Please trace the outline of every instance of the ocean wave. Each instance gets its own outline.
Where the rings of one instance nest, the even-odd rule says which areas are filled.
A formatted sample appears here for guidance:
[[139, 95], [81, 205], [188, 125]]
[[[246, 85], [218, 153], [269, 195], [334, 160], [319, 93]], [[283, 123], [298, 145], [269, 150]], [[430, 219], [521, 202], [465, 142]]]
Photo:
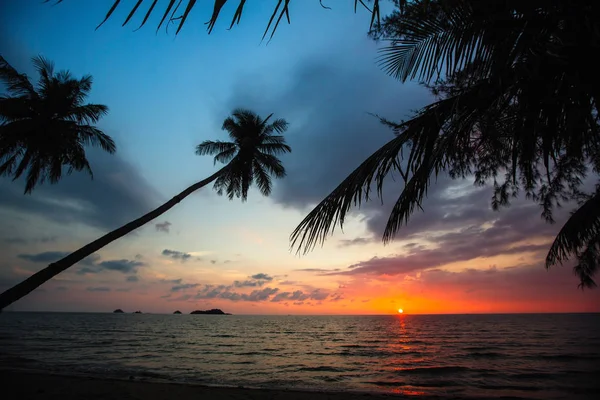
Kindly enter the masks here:
[[348, 370], [343, 368], [339, 368], [331, 366], [319, 366], [315, 367], [302, 367], [297, 369], [297, 371], [314, 372], [347, 372]]

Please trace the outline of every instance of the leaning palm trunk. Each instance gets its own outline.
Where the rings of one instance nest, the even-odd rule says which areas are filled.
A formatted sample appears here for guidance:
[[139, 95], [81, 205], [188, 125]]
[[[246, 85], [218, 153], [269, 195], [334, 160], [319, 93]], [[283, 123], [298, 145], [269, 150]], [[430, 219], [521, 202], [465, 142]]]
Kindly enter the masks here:
[[226, 171], [229, 166], [225, 166], [217, 172], [209, 177], [192, 185], [180, 193], [164, 204], [150, 212], [108, 233], [96, 240], [86, 245], [58, 261], [50, 264], [49, 266], [31, 276], [22, 282], [0, 294], [0, 310], [1, 310], [30, 293], [38, 287], [83, 259], [116, 240], [122, 237], [158, 217], [176, 205], [190, 194], [214, 181]]

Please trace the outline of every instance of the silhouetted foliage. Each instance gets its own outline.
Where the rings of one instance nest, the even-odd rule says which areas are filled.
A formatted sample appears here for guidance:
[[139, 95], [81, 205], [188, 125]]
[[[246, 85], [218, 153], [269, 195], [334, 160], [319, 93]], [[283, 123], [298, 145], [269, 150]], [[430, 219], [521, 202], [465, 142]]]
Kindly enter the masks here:
[[[196, 0], [169, 0], [161, 3], [162, 7], [157, 7], [159, 0], [138, 0], [131, 8], [122, 26], [127, 25], [135, 15], [145, 15], [136, 31], [143, 27], [151, 16], [157, 14], [162, 17], [156, 28], [157, 32], [163, 25], [167, 29], [172, 24], [177, 25], [176, 36], [180, 32], [197, 2]], [[273, 36], [283, 18], [290, 24], [290, 14], [289, 7], [292, 0], [277, 0], [263, 35], [263, 39], [269, 35], [269, 40]], [[380, 0], [354, 0], [354, 7], [355, 13], [359, 5], [371, 12], [371, 28], [378, 25], [380, 21]], [[220, 16], [221, 11], [227, 0], [214, 0], [212, 14], [206, 23], [208, 34], [210, 34]], [[246, 4], [246, 0], [238, 0], [238, 5], [232, 18], [228, 29], [232, 29], [234, 25], [239, 24]], [[103, 20], [96, 28], [97, 29], [109, 19], [121, 4], [121, 0], [115, 0]], [[402, 7], [406, 4], [408, 0], [390, 0]], [[319, 0], [320, 5], [325, 9], [332, 9], [323, 3], [324, 0]], [[61, 4], [64, 0], [55, 0], [54, 4]], [[46, 3], [53, 0], [45, 0]], [[148, 7], [140, 7], [145, 4]]]
[[214, 155], [214, 162], [229, 163], [230, 167], [215, 180], [214, 188], [220, 196], [224, 191], [230, 199], [238, 196], [245, 202], [250, 187], [254, 181], [264, 197], [270, 195], [272, 187], [270, 175], [280, 178], [285, 177], [285, 169], [277, 156], [286, 153], [291, 152], [291, 148], [285, 144], [285, 139], [281, 134], [286, 131], [288, 124], [284, 119], [277, 119], [269, 123], [272, 114], [264, 119], [251, 111], [237, 108], [223, 123], [222, 129], [228, 132], [231, 142], [215, 141], [205, 141], [197, 146], [196, 155]]
[[237, 108], [224, 122], [222, 127], [229, 135], [231, 142], [215, 141], [205, 141], [198, 145], [196, 151], [198, 155], [214, 155], [215, 163], [227, 164], [211, 176], [192, 185], [161, 206], [90, 243], [43, 269], [0, 295], [0, 310], [23, 297], [50, 279], [103, 247], [155, 219], [173, 207], [190, 194], [214, 181], [214, 187], [218, 194], [226, 193], [230, 200], [236, 197], [246, 201], [249, 189], [255, 181], [261, 193], [266, 196], [270, 194], [272, 185], [271, 175], [280, 178], [285, 176], [285, 169], [277, 156], [291, 151], [282, 135], [288, 127], [288, 123], [282, 119], [271, 120], [272, 114], [264, 119], [251, 111]]
[[74, 171], [86, 170], [93, 177], [92, 170], [86, 157], [85, 146], [97, 146], [109, 153], [114, 153], [116, 149], [113, 140], [94, 125], [108, 112], [107, 106], [98, 104], [84, 104], [85, 100], [91, 91], [92, 78], [89, 74], [77, 80], [67, 71], [54, 72], [53, 63], [40, 56], [33, 58], [33, 63], [39, 75], [38, 83], [35, 87], [26, 75], [19, 73], [0, 55], [0, 81], [5, 85], [6, 95], [0, 96], [0, 175], [9, 176], [16, 180], [26, 172], [26, 180], [25, 193], [31, 193], [35, 186], [44, 182], [57, 183], [66, 171], [67, 175]]
[[445, 171], [453, 178], [474, 177], [476, 185], [493, 185], [492, 207], [496, 209], [510, 204], [510, 199], [522, 192], [542, 207], [542, 217], [552, 224], [555, 208], [570, 200], [580, 201], [580, 207], [562, 228], [550, 250], [545, 264], [549, 267], [574, 255], [579, 262], [574, 271], [580, 278], [582, 287], [595, 287], [593, 279], [600, 261], [600, 191], [597, 186], [594, 194], [585, 193], [581, 182], [591, 173], [597, 177], [600, 171], [600, 141], [597, 104], [600, 93], [600, 78], [589, 56], [600, 51], [600, 2], [580, 0], [488, 0], [433, 0], [410, 2], [403, 8], [384, 18], [382, 25], [370, 34], [388, 45], [382, 49], [380, 61], [386, 72], [400, 80], [417, 79], [426, 84], [438, 98], [435, 102], [421, 109], [410, 120], [396, 123], [381, 118], [382, 122], [394, 130], [396, 137], [374, 153], [353, 172], [303, 220], [291, 236], [292, 245], [306, 252], [325, 240], [338, 222], [341, 226], [350, 207], [367, 200], [373, 185], [381, 198], [384, 178], [395, 171], [402, 177], [405, 187], [394, 205], [383, 236], [385, 242], [391, 241], [426, 196], [432, 178]]

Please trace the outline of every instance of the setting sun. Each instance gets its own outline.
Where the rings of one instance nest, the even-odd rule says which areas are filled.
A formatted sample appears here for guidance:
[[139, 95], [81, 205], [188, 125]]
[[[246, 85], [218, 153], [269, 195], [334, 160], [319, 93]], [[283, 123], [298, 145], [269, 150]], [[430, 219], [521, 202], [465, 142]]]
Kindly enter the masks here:
[[402, 314], [403, 313], [403, 309], [399, 308], [401, 309], [398, 309], [398, 313]]

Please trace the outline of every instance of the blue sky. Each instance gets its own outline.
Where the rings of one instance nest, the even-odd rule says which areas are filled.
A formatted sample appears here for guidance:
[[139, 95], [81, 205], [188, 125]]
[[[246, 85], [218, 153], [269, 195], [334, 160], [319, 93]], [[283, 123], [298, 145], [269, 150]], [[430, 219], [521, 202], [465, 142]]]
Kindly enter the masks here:
[[[0, 262], [0, 274], [5, 287], [32, 273], [63, 252], [72, 251], [110, 229], [145, 212], [216, 170], [211, 159], [195, 156], [194, 147], [203, 140], [222, 138], [221, 122], [234, 107], [248, 107], [263, 115], [272, 113], [291, 122], [287, 135], [294, 151], [283, 159], [290, 176], [278, 184], [269, 200], [252, 191], [247, 204], [220, 198], [208, 188], [191, 196], [165, 216], [101, 251], [85, 265], [76, 266], [15, 305], [15, 309], [102, 310], [131, 307], [157, 311], [218, 306], [233, 312], [252, 312], [258, 307], [265, 312], [302, 313], [386, 312], [401, 303], [405, 310], [432, 311], [445, 302], [439, 294], [446, 280], [457, 286], [456, 304], [468, 304], [478, 294], [467, 294], [474, 270], [505, 276], [517, 266], [523, 274], [538, 273], [562, 288], [569, 309], [589, 309], [595, 297], [583, 297], [576, 290], [576, 280], [563, 270], [549, 277], [541, 266], [544, 247], [556, 229], [541, 224], [537, 212], [523, 204], [501, 215], [489, 211], [489, 194], [475, 190], [469, 182], [442, 181], [430, 195], [428, 213], [418, 215], [402, 237], [386, 248], [378, 240], [389, 204], [371, 203], [355, 214], [341, 234], [336, 234], [323, 248], [301, 258], [289, 252], [288, 236], [307, 212], [368, 155], [393, 136], [367, 112], [376, 112], [396, 120], [404, 118], [433, 98], [414, 83], [402, 84], [384, 74], [375, 62], [378, 44], [366, 37], [370, 16], [364, 9], [354, 13], [352, 1], [329, 1], [331, 10], [324, 10], [316, 0], [291, 2], [291, 25], [281, 24], [271, 43], [260, 42], [274, 2], [249, 2], [239, 25], [227, 30], [235, 4], [226, 5], [212, 34], [207, 36], [205, 24], [212, 12], [210, 2], [198, 2], [181, 33], [155, 31], [158, 15], [135, 33], [139, 18], [124, 28], [120, 26], [134, 2], [128, 1], [99, 30], [94, 30], [112, 4], [111, 0], [84, 2], [69, 0], [54, 6], [35, 0], [2, 2], [0, 17], [1, 53], [12, 65], [34, 77], [29, 59], [38, 53], [54, 61], [57, 69], [68, 69], [75, 75], [92, 74], [95, 82], [89, 101], [109, 105], [110, 113], [99, 125], [118, 142], [117, 156], [89, 153], [97, 177], [94, 181], [77, 174], [52, 187], [46, 186], [24, 199], [18, 183], [0, 180], [0, 233], [4, 257]], [[483, 232], [496, 224], [499, 229], [509, 227], [504, 241], [491, 251], [472, 249], [458, 257], [440, 254], [439, 249], [451, 244], [442, 235], [475, 227]], [[511, 305], [526, 295], [522, 293], [480, 291], [482, 304], [497, 296], [508, 296], [502, 310], [517, 309]], [[528, 236], [513, 237], [524, 215], [529, 216], [537, 230]], [[295, 297], [276, 294], [303, 291], [299, 301], [280, 301]], [[534, 304], [538, 311], [549, 299], [543, 292]], [[527, 245], [522, 252], [506, 251], [525, 240]], [[396, 197], [401, 189], [392, 185], [385, 193]], [[266, 274], [271, 280], [252, 279], [258, 274]], [[221, 286], [219, 295], [208, 295]], [[463, 245], [475, 239], [465, 236]]]

